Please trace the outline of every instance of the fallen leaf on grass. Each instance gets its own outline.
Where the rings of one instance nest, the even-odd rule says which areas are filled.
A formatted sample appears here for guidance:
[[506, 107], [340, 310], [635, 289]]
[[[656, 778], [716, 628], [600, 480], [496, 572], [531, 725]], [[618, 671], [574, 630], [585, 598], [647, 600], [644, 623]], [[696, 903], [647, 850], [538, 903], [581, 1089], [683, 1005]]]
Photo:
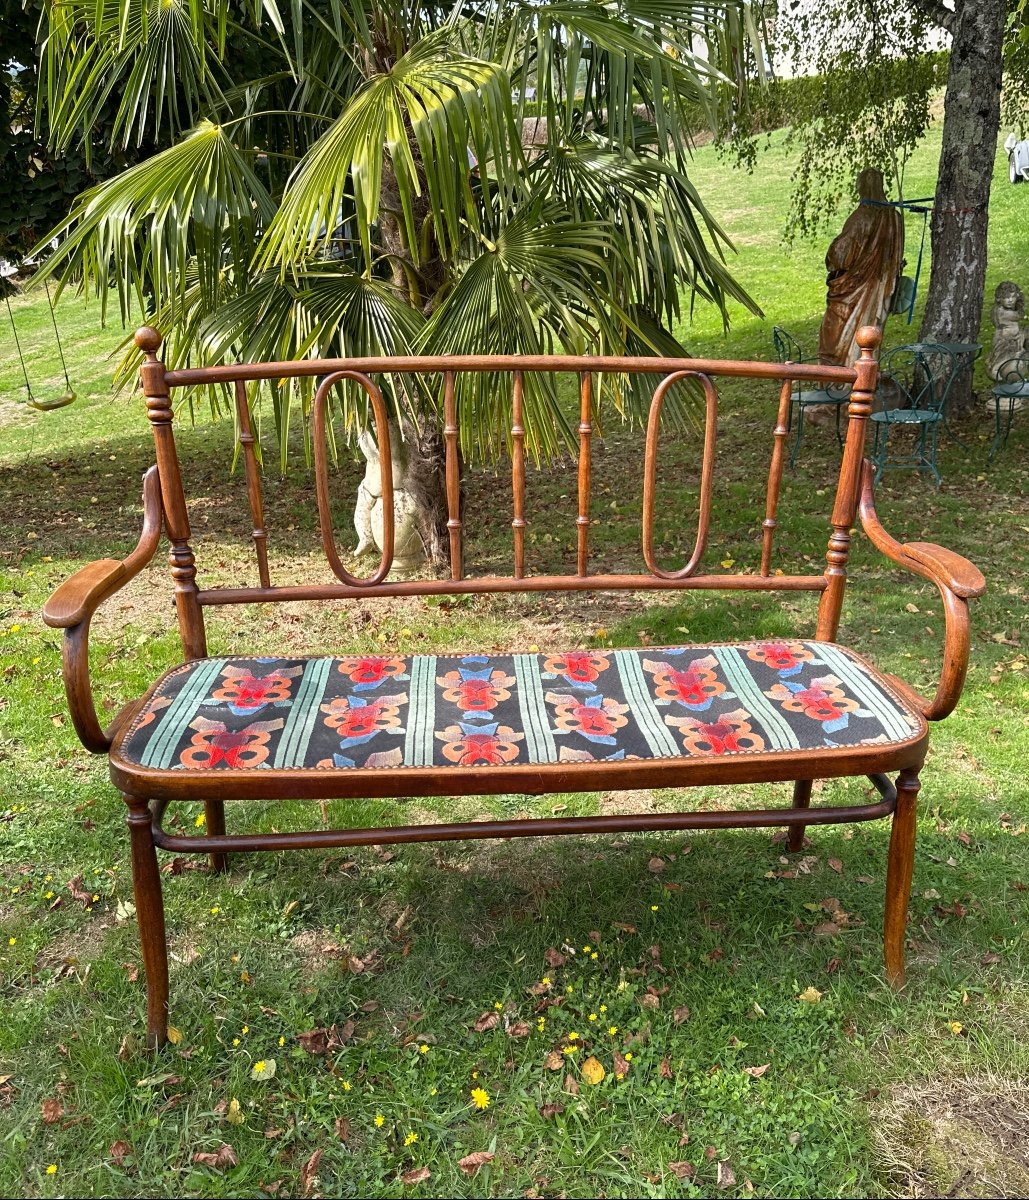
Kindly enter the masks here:
[[304, 1164], [300, 1173], [300, 1178], [304, 1196], [310, 1196], [316, 1181], [316, 1174], [324, 1153], [323, 1149], [316, 1149]]
[[722, 1190], [736, 1186], [736, 1178], [733, 1170], [729, 1162], [718, 1162], [717, 1173], [717, 1187]]
[[303, 1049], [310, 1055], [319, 1056], [327, 1053], [329, 1036], [327, 1028], [316, 1028], [297, 1035], [297, 1039]]
[[351, 1123], [349, 1117], [337, 1117], [334, 1126], [336, 1135], [341, 1141], [346, 1142], [350, 1139], [351, 1133]]
[[87, 906], [92, 906], [92, 893], [87, 891], [82, 886], [83, 882], [83, 878], [80, 873], [70, 881], [67, 886], [70, 893], [75, 900]]
[[486, 1032], [494, 1029], [500, 1024], [500, 1014], [495, 1010], [484, 1012], [473, 1023], [473, 1029], [477, 1032]]
[[408, 1186], [414, 1186], [429, 1179], [431, 1175], [430, 1169], [426, 1166], [422, 1166], [403, 1173], [400, 1177], [401, 1184]]
[[182, 1042], [183, 1036], [180, 1030], [173, 1026], [169, 1025], [166, 1028], [166, 1033], [168, 1041], [173, 1045], [178, 1045]]
[[673, 1074], [670, 1062], [670, 1058], [666, 1056], [661, 1061], [659, 1067], [659, 1073], [661, 1078], [665, 1080], [669, 1080], [673, 1079]]
[[754, 1078], [760, 1078], [767, 1072], [770, 1066], [770, 1062], [762, 1065], [743, 1068], [744, 1073]]
[[43, 1122], [48, 1125], [54, 1124], [62, 1118], [65, 1114], [65, 1109], [59, 1100], [55, 1098], [50, 1098], [42, 1101], [41, 1109]]
[[564, 1062], [563, 1055], [559, 1052], [555, 1051], [551, 1051], [546, 1057], [544, 1061], [544, 1065], [546, 1069], [553, 1071], [562, 1069]]
[[666, 865], [665, 860], [654, 855], [648, 862], [648, 871], [655, 874], [663, 872]]
[[668, 1163], [668, 1170], [674, 1174], [678, 1180], [683, 1180], [693, 1178], [696, 1172], [694, 1165], [688, 1161], [675, 1161]]
[[547, 1119], [552, 1118], [559, 1114], [564, 1112], [564, 1105], [556, 1103], [547, 1103], [540, 1106], [539, 1111], [542, 1118]]
[[195, 1152], [192, 1157], [193, 1162], [219, 1170], [223, 1170], [238, 1165], [238, 1158], [232, 1147], [226, 1143], [222, 1143], [216, 1152]]
[[565, 964], [567, 960], [566, 956], [552, 947], [545, 950], [544, 958], [548, 966], [554, 969], [560, 968]]
[[806, 1003], [814, 1004], [820, 1002], [823, 993], [812, 986], [808, 986], [803, 992], [799, 994], [798, 999]]
[[613, 1053], [613, 1061], [615, 1073], [617, 1079], [623, 1079], [627, 1077], [631, 1063], [616, 1049]]
[[563, 1086], [563, 1090], [570, 1095], [577, 1096], [580, 1094], [580, 1088], [574, 1076], [570, 1072], [566, 1074]]
[[653, 1010], [658, 1010], [660, 1007], [660, 1000], [659, 996], [649, 990], [638, 997], [638, 1002], [642, 1008]]
[[226, 1119], [229, 1124], [234, 1125], [241, 1125], [245, 1119], [239, 1102], [237, 1098], [233, 1097], [229, 1102], [226, 1113]]
[[509, 1037], [516, 1038], [523, 1038], [528, 1036], [530, 1032], [530, 1027], [525, 1021], [517, 1021], [507, 1026], [506, 1032]]
[[493, 1160], [495, 1156], [494, 1152], [478, 1151], [469, 1154], [458, 1160], [458, 1167], [468, 1177], [475, 1175], [480, 1168]]
[[674, 1007], [672, 1015], [674, 1025], [680, 1025], [689, 1019], [690, 1013], [688, 1006], [682, 1005]]
[[126, 1158], [130, 1157], [133, 1153], [132, 1147], [128, 1142], [121, 1140], [117, 1140], [112, 1143], [109, 1148], [109, 1154], [115, 1165], [123, 1168]]
[[594, 1056], [589, 1056], [582, 1065], [582, 1075], [585, 1082], [591, 1085], [597, 1085], [601, 1083], [606, 1076], [606, 1071], [602, 1063]]
[[273, 1057], [266, 1060], [259, 1060], [253, 1064], [250, 1074], [250, 1078], [256, 1080], [268, 1080], [274, 1078], [276, 1071], [276, 1061]]
[[827, 862], [830, 868], [835, 872], [839, 874], [843, 872], [843, 864], [841, 860], [837, 858], [829, 858]]

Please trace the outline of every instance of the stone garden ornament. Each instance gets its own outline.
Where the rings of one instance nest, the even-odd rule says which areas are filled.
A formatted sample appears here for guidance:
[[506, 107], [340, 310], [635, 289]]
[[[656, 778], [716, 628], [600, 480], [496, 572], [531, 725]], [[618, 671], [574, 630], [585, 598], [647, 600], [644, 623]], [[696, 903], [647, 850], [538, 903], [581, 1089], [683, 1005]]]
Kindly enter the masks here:
[[904, 246], [904, 225], [902, 212], [886, 199], [882, 174], [878, 169], [867, 168], [856, 178], [860, 204], [848, 217], [841, 232], [831, 244], [826, 256], [827, 280], [827, 302], [819, 337], [819, 362], [850, 366], [858, 356], [857, 330], [863, 326], [883, 326], [902, 265]]
[[[359, 486], [353, 524], [358, 536], [357, 556], [374, 551], [381, 552], [383, 545], [383, 502], [378, 441], [370, 429], [366, 429], [359, 435], [358, 444], [367, 462], [364, 478]], [[392, 470], [394, 509], [394, 554], [393, 569], [400, 574], [410, 574], [426, 562], [425, 549], [418, 526], [416, 501], [405, 483], [405, 459], [398, 453], [393, 457]], [[390, 444], [401, 449], [403, 443], [394, 436]]]

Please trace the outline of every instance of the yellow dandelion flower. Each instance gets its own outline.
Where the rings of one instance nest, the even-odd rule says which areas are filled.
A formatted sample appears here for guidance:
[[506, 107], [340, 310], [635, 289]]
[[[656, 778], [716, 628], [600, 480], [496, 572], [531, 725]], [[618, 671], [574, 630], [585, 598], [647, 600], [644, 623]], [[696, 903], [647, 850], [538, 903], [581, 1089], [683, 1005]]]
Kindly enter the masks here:
[[206, 819], [205, 814], [201, 813], [196, 817], [195, 822], [195, 827], [200, 828], [204, 826]]
[[571, 985], [567, 985], [566, 989], [566, 993], [570, 995], [574, 993], [574, 987]]
[[403, 1143], [405, 1147], [415, 1144], [419, 1139], [418, 1134], [412, 1131], [409, 1131], [406, 1136]]
[[540, 1032], [544, 1031], [546, 1024], [545, 1018], [539, 1017], [537, 1021], [537, 1028]]
[[434, 1087], [430, 1089], [430, 1095], [435, 1097], [438, 1093], [438, 1088]]
[[210, 911], [211, 915], [218, 915], [220, 912], [220, 907], [216, 905], [211, 907]]
[[242, 1033], [245, 1035], [249, 1034], [250, 1030], [249, 1025], [244, 1025], [242, 1028]]
[[344, 1092], [348, 1092], [352, 1090], [352, 1084], [348, 1081], [344, 1080], [342, 1083], [342, 1088]]
[[562, 1048], [565, 1055], [571, 1055], [577, 1052], [579, 1047], [573, 1043]]
[[285, 1036], [280, 1036], [278, 1040], [278, 1044], [280, 1048], [284, 1047], [285, 1043]]
[[495, 1010], [500, 1011], [504, 1008], [502, 1002], [496, 1001], [498, 1002], [494, 1002], [494, 1006], [493, 1006]]
[[948, 1027], [953, 1034], [958, 1035], [962, 1033], [963, 1029], [962, 1023], [957, 1021], [952, 1021], [948, 1023]]
[[632, 1052], [628, 1052], [624, 1057], [627, 1062], [631, 1062], [634, 1056], [633, 1056]]
[[429, 1045], [424, 1043], [419, 1046], [419, 1054], [425, 1055], [429, 1053]]
[[587, 944], [583, 946], [583, 953], [590, 953], [592, 949], [591, 944]]
[[264, 1072], [266, 1068], [266, 1060], [257, 1060], [254, 1064], [253, 1068], [254, 1072], [260, 1074]]
[[57, 1173], [58, 1168], [56, 1164], [49, 1164], [46, 1169], [46, 1174], [51, 1176]]
[[655, 912], [659, 911], [659, 906], [657, 905], [651, 905], [651, 912]]
[[15, 634], [21, 631], [21, 624], [14, 624], [10, 626], [10, 632]]
[[234, 1037], [232, 1043], [232, 1047], [237, 1048], [240, 1044], [240, 1037]]
[[17, 937], [11, 936], [8, 940], [8, 946], [14, 946], [17, 942]]
[[54, 898], [54, 893], [52, 890], [48, 890], [45, 894], [44, 898], [47, 900], [50, 900]]
[[472, 1081], [477, 1080], [479, 1076], [479, 1072], [476, 1070], [474, 1070], [471, 1075]]
[[471, 1098], [477, 1110], [483, 1111], [489, 1107], [490, 1103], [490, 1098], [488, 1092], [480, 1086], [471, 1090]]
[[596, 961], [598, 960], [598, 956], [597, 952], [593, 952], [590, 956], [591, 961]]
[[605, 1014], [608, 1010], [606, 1004], [599, 1005], [599, 1010], [600, 1014]]
[[608, 1030], [608, 1034], [613, 1037], [618, 1033], [618, 1027], [615, 1025], [611, 1025]]
[[598, 1018], [596, 1013], [590, 1013], [588, 1016], [588, 1020], [591, 1022], [596, 1022]]
[[573, 1042], [579, 1039], [579, 1035], [576, 1031], [572, 1031], [567, 1035], [569, 1041]]
[[541, 981], [543, 986], [551, 986], [551, 980], [548, 976], [544, 976]]
[[385, 1118], [384, 1115], [380, 1113], [376, 1113], [374, 1120], [374, 1125], [378, 1128], [382, 1128], [385, 1122]]

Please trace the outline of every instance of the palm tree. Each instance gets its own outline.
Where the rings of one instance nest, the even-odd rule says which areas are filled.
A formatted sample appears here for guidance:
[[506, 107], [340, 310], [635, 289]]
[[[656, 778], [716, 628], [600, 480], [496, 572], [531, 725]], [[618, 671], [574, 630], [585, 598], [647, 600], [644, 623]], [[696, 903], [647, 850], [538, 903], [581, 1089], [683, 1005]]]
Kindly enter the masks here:
[[[288, 15], [272, 0], [63, 0], [48, 7], [42, 76], [54, 150], [89, 141], [105, 121], [111, 145], [139, 157], [135, 165], [81, 195], [57, 230], [60, 247], [39, 274], [107, 298], [114, 285], [124, 320], [141, 307], [166, 334], [167, 362], [461, 352], [686, 353], [670, 331], [685, 301], [753, 303], [724, 266], [726, 239], [692, 186], [687, 171], [692, 134], [700, 124], [721, 127], [746, 100], [746, 78], [763, 59], [748, 0], [458, 0], [450, 6], [417, 0], [292, 0]], [[390, 393], [424, 507], [426, 545], [437, 564], [447, 556], [438, 380], [396, 385]], [[510, 396], [487, 380], [464, 377], [457, 397], [462, 453], [482, 458], [508, 447]], [[552, 378], [533, 374], [525, 380], [527, 447], [539, 457], [559, 451], [569, 434]], [[310, 381], [271, 389], [284, 466], [291, 406], [310, 402]], [[365, 422], [360, 395], [339, 400], [350, 431]], [[628, 380], [613, 397], [630, 417], [640, 401]]]

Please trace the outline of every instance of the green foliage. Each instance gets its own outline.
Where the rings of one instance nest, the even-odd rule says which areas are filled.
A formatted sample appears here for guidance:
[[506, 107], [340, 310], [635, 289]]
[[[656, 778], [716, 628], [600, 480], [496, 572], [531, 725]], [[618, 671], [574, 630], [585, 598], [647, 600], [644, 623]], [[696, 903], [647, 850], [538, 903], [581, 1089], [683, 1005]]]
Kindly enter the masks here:
[[[113, 280], [123, 317], [136, 305], [168, 333], [166, 361], [258, 358], [275, 346], [285, 355], [375, 354], [387, 347], [543, 352], [555, 348], [684, 352], [672, 331], [684, 295], [712, 302], [723, 314], [729, 300], [755, 307], [723, 262], [728, 243], [688, 178], [689, 130], [699, 117], [716, 126], [747, 103], [748, 79], [733, 68], [746, 57], [760, 62], [760, 40], [748, 0], [503, 2], [483, 0], [449, 9], [399, 0], [295, 0], [282, 13], [272, 0], [194, 0], [180, 5], [154, 0], [71, 0], [48, 11], [44, 88], [53, 147], [86, 152], [101, 113], [108, 149], [141, 157], [131, 169], [83, 193], [56, 232], [62, 244], [42, 273], [106, 299]], [[490, 455], [502, 449], [509, 398], [465, 391], [458, 399], [466, 453]], [[539, 454], [556, 452], [567, 432], [553, 389], [534, 381], [528, 403], [530, 446]], [[415, 419], [435, 417], [441, 398], [430, 380], [393, 400]], [[310, 380], [272, 389], [283, 451], [290, 406], [311, 400]], [[524, 94], [536, 88], [537, 138], [523, 151]], [[343, 401], [348, 420], [361, 420], [361, 410]]]
[[895, 198], [905, 199], [905, 170], [909, 157], [929, 129], [931, 97], [945, 83], [947, 54], [925, 50], [930, 24], [921, 6], [890, 0], [874, 0], [858, 6], [846, 0], [828, 0], [820, 4], [775, 3], [769, 40], [775, 59], [789, 65], [793, 77], [772, 80], [752, 93], [752, 125], [733, 127], [727, 142], [731, 156], [754, 169], [762, 139], [759, 132], [788, 126], [788, 142], [799, 153], [784, 238], [810, 237], [827, 229], [840, 209], [852, 200], [854, 176], [863, 167], [879, 168]]

